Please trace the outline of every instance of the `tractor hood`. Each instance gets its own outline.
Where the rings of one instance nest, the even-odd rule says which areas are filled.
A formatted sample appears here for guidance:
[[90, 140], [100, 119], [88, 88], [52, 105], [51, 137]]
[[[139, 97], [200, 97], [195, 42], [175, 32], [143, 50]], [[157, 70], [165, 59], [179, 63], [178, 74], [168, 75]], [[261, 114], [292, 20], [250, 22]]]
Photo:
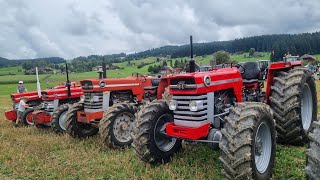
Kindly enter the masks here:
[[237, 68], [223, 68], [221, 69], [216, 69], [211, 71], [190, 73], [176, 75], [169, 77], [168, 81], [170, 86], [170, 94], [175, 94], [179, 95], [188, 94], [203, 94], [207, 93], [221, 90], [226, 89], [234, 89], [241, 92], [242, 86], [242, 76]]
[[[42, 99], [42, 100], [49, 101], [55, 100], [58, 99], [67, 99], [68, 97], [68, 91], [67, 87], [63, 87], [59, 86], [59, 88], [46, 90], [41, 91]], [[74, 85], [70, 87], [71, 93], [71, 98], [79, 98], [84, 95], [82, 90], [81, 86], [76, 86]]]
[[151, 80], [157, 78], [153, 77], [139, 77], [129, 76], [131, 77], [121, 78], [115, 78], [95, 79], [88, 79], [80, 81], [81, 85], [82, 88], [84, 92], [99, 92], [117, 90], [129, 90], [137, 86], [151, 86]]
[[38, 93], [37, 91], [33, 91], [31, 92], [19, 93], [11, 94], [10, 96], [12, 100], [13, 103], [17, 103], [20, 102], [22, 96], [23, 97], [28, 97], [29, 101], [37, 100], [41, 99], [38, 97]]

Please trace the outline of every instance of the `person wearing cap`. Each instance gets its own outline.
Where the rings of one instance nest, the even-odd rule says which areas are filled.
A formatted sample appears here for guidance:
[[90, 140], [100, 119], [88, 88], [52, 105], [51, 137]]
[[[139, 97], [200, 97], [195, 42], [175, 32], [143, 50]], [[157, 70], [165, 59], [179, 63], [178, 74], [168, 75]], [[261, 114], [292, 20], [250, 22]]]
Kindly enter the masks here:
[[23, 82], [24, 81], [19, 81], [19, 83], [17, 89], [17, 93], [21, 93], [28, 92], [26, 88], [24, 87]]
[[28, 101], [28, 97], [22, 97], [20, 101], [18, 106], [18, 110], [17, 113], [18, 117], [16, 121], [16, 124], [15, 125], [17, 126], [20, 120], [21, 123], [22, 121], [22, 114], [24, 113], [26, 108], [31, 108], [25, 103]]

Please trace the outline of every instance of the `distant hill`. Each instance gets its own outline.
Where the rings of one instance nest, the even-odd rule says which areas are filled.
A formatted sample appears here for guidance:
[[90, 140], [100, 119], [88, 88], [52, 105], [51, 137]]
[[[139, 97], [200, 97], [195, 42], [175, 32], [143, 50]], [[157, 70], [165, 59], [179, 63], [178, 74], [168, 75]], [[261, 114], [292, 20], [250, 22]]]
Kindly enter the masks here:
[[[263, 52], [269, 52], [274, 51], [274, 55], [271, 56], [271, 60], [275, 61], [280, 60], [285, 54], [289, 53], [293, 55], [314, 54], [320, 54], [320, 32], [315, 32], [313, 33], [291, 34], [283, 34], [265, 35], [242, 38], [228, 41], [219, 41], [203, 43], [195, 43], [193, 47], [194, 47], [194, 53], [198, 56], [207, 55], [212, 54], [217, 51], [222, 50], [232, 53], [243, 52], [248, 52], [250, 48], [254, 48], [256, 51]], [[165, 46], [127, 55], [127, 58], [132, 59], [137, 59], [149, 57], [154, 56], [165, 56], [169, 55], [173, 58], [190, 56], [190, 45], [181, 45], [179, 46]]]
[[58, 64], [67, 62], [65, 60], [65, 59], [58, 57], [51, 57], [43, 58], [29, 59], [25, 59], [11, 60], [4, 58], [0, 57], [0, 68], [7, 67], [17, 66], [21, 65], [25, 63], [35, 64], [35, 62], [43, 61], [47, 64], [51, 63], [52, 64]]

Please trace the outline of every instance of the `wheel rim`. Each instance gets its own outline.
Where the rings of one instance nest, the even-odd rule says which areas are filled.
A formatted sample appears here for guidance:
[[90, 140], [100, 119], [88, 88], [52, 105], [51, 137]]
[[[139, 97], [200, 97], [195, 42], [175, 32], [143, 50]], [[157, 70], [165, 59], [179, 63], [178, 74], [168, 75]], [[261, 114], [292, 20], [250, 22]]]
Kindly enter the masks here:
[[163, 114], [157, 121], [154, 131], [154, 139], [157, 146], [161, 151], [166, 152], [170, 151], [176, 143], [177, 139], [172, 137], [167, 136], [165, 132], [165, 127], [167, 123], [171, 122], [170, 119], [172, 119], [172, 116], [168, 114]]
[[264, 122], [260, 124], [257, 130], [255, 137], [255, 141], [254, 152], [256, 169], [257, 169], [259, 173], [263, 174], [267, 169], [269, 165], [271, 156], [272, 146], [272, 140], [270, 127]]
[[313, 111], [312, 97], [311, 90], [308, 84], [306, 82], [303, 87], [302, 95], [301, 106], [301, 114], [303, 129], [306, 131], [308, 131], [311, 125], [312, 121], [312, 109]]
[[28, 113], [26, 117], [26, 121], [28, 125], [34, 125], [32, 114], [32, 112]]
[[125, 112], [117, 116], [114, 122], [113, 126], [113, 130], [115, 138], [119, 141], [125, 143], [131, 140], [132, 138], [130, 134], [132, 132], [134, 124], [133, 124], [135, 117], [131, 113]]
[[66, 111], [62, 113], [59, 118], [59, 125], [62, 130], [66, 130], [66, 112], [68, 111]]

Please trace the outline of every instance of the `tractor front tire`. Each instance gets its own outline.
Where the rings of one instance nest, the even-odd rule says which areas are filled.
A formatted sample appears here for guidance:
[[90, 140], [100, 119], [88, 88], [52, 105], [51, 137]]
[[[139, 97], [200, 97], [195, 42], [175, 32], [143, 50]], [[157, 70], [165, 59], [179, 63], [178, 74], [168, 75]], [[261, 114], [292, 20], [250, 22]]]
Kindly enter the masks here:
[[276, 122], [277, 140], [280, 144], [303, 145], [308, 142], [308, 136], [307, 136], [310, 131], [312, 122], [316, 121], [317, 115], [317, 100], [316, 87], [314, 79], [310, 71], [304, 68], [295, 68], [286, 72], [282, 71], [278, 72], [274, 78], [273, 85], [271, 86], [270, 107], [274, 110], [274, 114]]
[[316, 180], [320, 179], [320, 165], [319, 167], [320, 161], [320, 123], [319, 121], [313, 123], [313, 131], [310, 132], [309, 135], [310, 142], [309, 147], [307, 151], [307, 160], [306, 175], [308, 180]]
[[33, 126], [34, 124], [32, 117], [32, 113], [33, 113], [35, 109], [31, 108], [26, 109], [22, 114], [21, 119], [23, 125], [26, 126]]
[[257, 179], [262, 180], [271, 179], [275, 158], [276, 138], [275, 127], [271, 108], [266, 104], [254, 102], [248, 102], [246, 103], [240, 103], [231, 108], [229, 115], [225, 117], [225, 124], [221, 131], [222, 133], [222, 139], [219, 146], [221, 150], [221, 157], [219, 158], [222, 163], [222, 173], [226, 179], [238, 180], [239, 179]]
[[54, 132], [59, 134], [60, 133], [64, 133], [66, 130], [66, 114], [69, 109], [71, 105], [69, 104], [64, 104], [60, 106], [53, 112], [53, 114], [51, 118], [51, 126]]
[[165, 131], [165, 127], [167, 123], [173, 122], [173, 112], [169, 109], [167, 103], [164, 101], [158, 100], [152, 102], [144, 107], [138, 114], [138, 117], [135, 124], [136, 124], [135, 128], [133, 132], [133, 146], [135, 150], [137, 155], [144, 161], [151, 164], [162, 163], [168, 162], [174, 154], [180, 150], [182, 146], [181, 143], [181, 139], [166, 136]]
[[122, 103], [114, 105], [112, 107], [108, 109], [103, 118], [100, 120], [99, 125], [99, 129], [101, 140], [101, 142], [104, 148], [122, 148], [129, 147], [133, 141], [131, 135], [134, 125], [135, 118], [135, 114], [137, 111], [137, 109], [135, 105], [127, 103]]
[[84, 138], [96, 135], [98, 133], [99, 129], [89, 124], [78, 122], [77, 117], [77, 112], [79, 111], [83, 111], [84, 109], [83, 104], [81, 103], [74, 103], [67, 112], [66, 115], [66, 131], [71, 137], [76, 138]]

